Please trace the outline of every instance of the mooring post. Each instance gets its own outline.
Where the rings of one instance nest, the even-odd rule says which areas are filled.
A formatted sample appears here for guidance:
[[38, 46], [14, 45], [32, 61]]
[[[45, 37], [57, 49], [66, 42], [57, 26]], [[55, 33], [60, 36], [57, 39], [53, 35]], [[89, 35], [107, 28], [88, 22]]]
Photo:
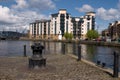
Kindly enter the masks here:
[[113, 73], [113, 77], [114, 77], [118, 78], [119, 74], [119, 54], [115, 52], [114, 53], [114, 61], [113, 70], [114, 68]]
[[77, 61], [81, 61], [81, 47], [82, 46], [78, 45], [78, 57]]
[[24, 45], [24, 57], [28, 56], [26, 54], [26, 45]]
[[65, 49], [66, 51], [65, 47], [65, 43], [63, 43], [62, 48], [63, 54], [65, 54]]
[[76, 43], [74, 41], [73, 46], [73, 54], [76, 54], [77, 50], [76, 52]]

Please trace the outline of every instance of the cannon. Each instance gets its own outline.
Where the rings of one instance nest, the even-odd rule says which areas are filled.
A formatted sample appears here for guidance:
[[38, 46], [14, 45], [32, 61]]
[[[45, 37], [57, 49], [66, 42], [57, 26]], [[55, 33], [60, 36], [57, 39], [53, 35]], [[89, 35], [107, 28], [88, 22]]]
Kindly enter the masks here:
[[34, 68], [36, 66], [41, 67], [42, 66], [46, 66], [46, 59], [44, 57], [43, 59], [42, 52], [44, 48], [43, 44], [42, 46], [41, 43], [34, 43], [31, 47], [33, 55], [29, 58], [29, 68]]

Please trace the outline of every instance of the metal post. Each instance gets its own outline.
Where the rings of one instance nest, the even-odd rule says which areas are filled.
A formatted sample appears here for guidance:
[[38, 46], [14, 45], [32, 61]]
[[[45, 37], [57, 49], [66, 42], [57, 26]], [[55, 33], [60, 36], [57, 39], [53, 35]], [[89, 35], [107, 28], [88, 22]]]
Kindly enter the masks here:
[[65, 43], [63, 43], [62, 48], [63, 54], [65, 54]]
[[82, 46], [78, 45], [78, 57], [77, 61], [81, 61], [81, 47]]
[[24, 45], [24, 57], [26, 57], [26, 45]]
[[76, 54], [76, 43], [74, 41], [73, 46], [73, 54], [77, 55]]
[[118, 78], [119, 74], [119, 57], [118, 53], [114, 52], [114, 63], [113, 67], [114, 71], [113, 72], [113, 77], [114, 77]]
[[46, 44], [44, 40], [43, 44], [45, 48], [44, 50], [44, 54], [45, 54], [46, 48]]

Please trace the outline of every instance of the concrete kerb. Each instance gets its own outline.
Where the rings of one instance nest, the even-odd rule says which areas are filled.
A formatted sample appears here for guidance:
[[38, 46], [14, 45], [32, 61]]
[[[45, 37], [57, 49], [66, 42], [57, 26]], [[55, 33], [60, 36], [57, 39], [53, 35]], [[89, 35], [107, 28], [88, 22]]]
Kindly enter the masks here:
[[[103, 68], [99, 66], [94, 63], [89, 61], [82, 58], [81, 61], [89, 65], [99, 69], [109, 74], [113, 75], [113, 70], [109, 68]], [[70, 54], [66, 54], [69, 56], [76, 59], [77, 61], [78, 57], [77, 56]], [[120, 77], [120, 71], [119, 73], [119, 79]]]

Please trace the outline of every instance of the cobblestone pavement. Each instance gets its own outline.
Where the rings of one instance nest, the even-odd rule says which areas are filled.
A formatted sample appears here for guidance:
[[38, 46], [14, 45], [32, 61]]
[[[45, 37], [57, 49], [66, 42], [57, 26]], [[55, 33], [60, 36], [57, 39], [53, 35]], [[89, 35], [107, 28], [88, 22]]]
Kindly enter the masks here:
[[112, 76], [97, 68], [91, 66], [85, 63], [80, 61], [78, 62], [73, 58], [69, 56], [60, 54], [48, 54], [44, 56], [47, 58], [46, 67], [37, 68], [37, 67], [33, 69], [29, 69], [28, 66], [28, 56], [27, 58], [23, 57], [13, 57], [9, 58], [5, 57], [0, 57], [0, 80], [120, 80], [120, 79], [111, 77]]

